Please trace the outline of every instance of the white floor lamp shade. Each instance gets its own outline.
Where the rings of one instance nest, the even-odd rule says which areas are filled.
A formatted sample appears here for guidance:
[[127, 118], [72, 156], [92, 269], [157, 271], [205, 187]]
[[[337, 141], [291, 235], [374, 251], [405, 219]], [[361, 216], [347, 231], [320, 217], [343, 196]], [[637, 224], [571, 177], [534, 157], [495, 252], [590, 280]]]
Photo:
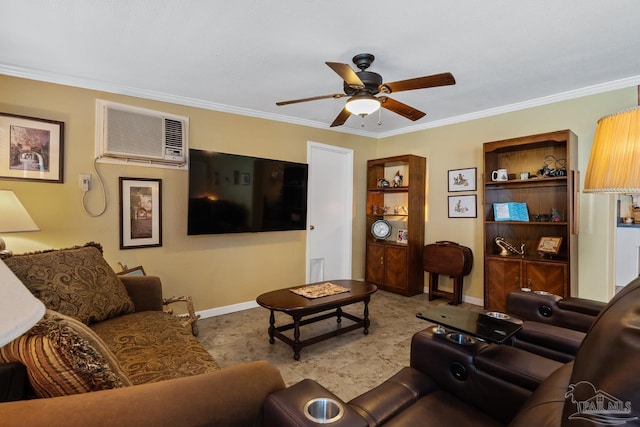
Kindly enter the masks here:
[[45, 307], [43, 303], [32, 295], [31, 293], [7, 266], [1, 259], [0, 261], [0, 347], [4, 346], [27, 331], [43, 317], [45, 312]]

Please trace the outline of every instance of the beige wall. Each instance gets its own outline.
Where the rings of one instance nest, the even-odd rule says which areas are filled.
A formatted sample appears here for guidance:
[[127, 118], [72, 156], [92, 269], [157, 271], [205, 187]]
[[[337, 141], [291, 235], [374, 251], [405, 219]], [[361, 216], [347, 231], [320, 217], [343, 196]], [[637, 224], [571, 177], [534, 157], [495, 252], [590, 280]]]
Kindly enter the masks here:
[[[83, 213], [78, 180], [79, 173], [92, 173], [93, 186], [87, 197], [87, 207], [92, 213], [101, 210], [101, 198], [92, 169], [94, 150], [95, 99], [100, 98], [187, 116], [190, 120], [190, 147], [305, 162], [307, 140], [354, 149], [354, 171], [353, 278], [362, 278], [364, 274], [365, 163], [367, 159], [409, 153], [426, 156], [428, 161], [428, 210], [425, 241], [452, 240], [471, 247], [475, 257], [474, 269], [465, 282], [465, 296], [474, 301], [482, 299], [482, 219], [447, 219], [447, 169], [475, 167], [482, 173], [482, 142], [562, 129], [572, 129], [579, 137], [579, 170], [585, 171], [597, 118], [636, 104], [635, 88], [607, 93], [444, 127], [378, 140], [330, 131], [81, 89], [4, 76], [0, 76], [0, 112], [65, 121], [64, 184], [1, 180], [0, 189], [13, 189], [41, 228], [41, 232], [4, 235], [8, 245], [17, 252], [69, 246], [95, 240], [103, 245], [106, 258], [115, 269], [118, 261], [130, 266], [143, 265], [147, 273], [162, 276], [166, 295], [193, 295], [198, 311], [253, 301], [258, 294], [276, 288], [301, 284], [305, 278], [305, 232], [300, 231], [216, 236], [186, 236], [187, 172], [163, 169], [99, 164], [98, 169], [104, 178], [108, 203], [106, 213], [96, 218]], [[613, 200], [608, 196], [582, 195], [580, 236], [580, 296], [607, 300], [611, 293], [607, 280], [613, 273]], [[158, 248], [119, 250], [118, 180], [120, 176], [163, 179], [163, 246]], [[478, 205], [483, 202], [478, 188]]]
[[[455, 241], [472, 248], [475, 257], [473, 269], [469, 277], [465, 279], [465, 297], [483, 298], [482, 238], [482, 222], [481, 213], [477, 219], [449, 219], [447, 213], [447, 170], [452, 169], [478, 167], [478, 182], [482, 182], [482, 144], [486, 142], [565, 129], [571, 129], [578, 137], [578, 158], [577, 169], [581, 171], [582, 187], [597, 121], [601, 117], [634, 106], [637, 101], [637, 90], [633, 88], [619, 90], [448, 126], [441, 127], [385, 139], [378, 144], [378, 155], [382, 157], [400, 152], [408, 152], [426, 157], [428, 173], [428, 216], [425, 230], [425, 242], [430, 243], [439, 240]], [[579, 242], [578, 289], [579, 296], [607, 301], [613, 295], [613, 266], [615, 214], [613, 200], [614, 196], [581, 194]], [[478, 187], [478, 212], [482, 211], [482, 191]]]
[[[86, 204], [90, 212], [97, 213], [103, 205], [93, 170], [94, 147], [95, 99], [100, 98], [190, 117], [190, 147], [302, 162], [307, 162], [307, 140], [354, 149], [355, 165], [364, 165], [367, 158], [375, 156], [375, 142], [367, 138], [336, 132], [122, 96], [83, 89], [0, 76], [0, 112], [65, 121], [64, 184], [0, 180], [0, 188], [14, 190], [41, 229], [41, 232], [5, 234], [7, 245], [17, 253], [50, 248], [67, 247], [91, 241], [101, 242], [107, 261], [117, 270], [117, 262], [132, 266], [143, 265], [147, 273], [162, 277], [165, 295], [193, 295], [197, 311], [252, 301], [261, 293], [273, 289], [305, 283], [306, 232], [301, 231], [209, 236], [186, 236], [188, 172], [155, 168], [101, 164], [97, 166], [104, 180], [108, 204], [104, 216], [90, 217], [83, 212], [77, 175], [91, 172], [93, 180]], [[162, 178], [163, 214], [163, 247], [119, 250], [118, 178], [122, 177]], [[354, 277], [363, 277], [364, 218], [358, 214], [354, 219]], [[364, 167], [355, 167], [354, 188], [364, 188]], [[354, 212], [363, 212], [365, 202], [363, 196], [355, 199]]]

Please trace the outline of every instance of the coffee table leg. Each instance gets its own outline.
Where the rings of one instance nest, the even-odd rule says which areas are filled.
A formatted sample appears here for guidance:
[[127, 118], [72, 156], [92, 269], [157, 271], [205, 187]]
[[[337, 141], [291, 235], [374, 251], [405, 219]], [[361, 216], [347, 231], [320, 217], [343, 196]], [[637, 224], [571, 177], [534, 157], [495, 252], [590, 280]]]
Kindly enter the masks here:
[[341, 323], [342, 313], [342, 308], [340, 307], [339, 306], [336, 310], [337, 323]]
[[367, 297], [364, 301], [364, 311], [363, 315], [364, 327], [364, 334], [367, 335], [369, 331], [370, 321], [368, 316], [369, 316], [368, 304], [371, 298]]
[[300, 326], [301, 316], [293, 316], [294, 324], [294, 341], [292, 347], [294, 351], [294, 359], [299, 361], [300, 357], [300, 351], [302, 347], [300, 340]]
[[274, 310], [270, 310], [270, 316], [269, 320], [270, 324], [268, 331], [269, 337], [269, 343], [273, 345], [275, 341], [274, 337], [275, 325], [275, 317]]

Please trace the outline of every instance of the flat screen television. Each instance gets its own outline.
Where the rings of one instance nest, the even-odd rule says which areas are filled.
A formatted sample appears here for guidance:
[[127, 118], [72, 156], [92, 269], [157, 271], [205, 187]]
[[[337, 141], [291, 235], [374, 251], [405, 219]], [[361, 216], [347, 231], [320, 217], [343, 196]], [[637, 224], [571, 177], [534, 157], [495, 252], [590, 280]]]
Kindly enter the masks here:
[[238, 233], [295, 230], [306, 230], [307, 204], [307, 188], [308, 164], [230, 154], [194, 149], [189, 149], [189, 178], [188, 235]]

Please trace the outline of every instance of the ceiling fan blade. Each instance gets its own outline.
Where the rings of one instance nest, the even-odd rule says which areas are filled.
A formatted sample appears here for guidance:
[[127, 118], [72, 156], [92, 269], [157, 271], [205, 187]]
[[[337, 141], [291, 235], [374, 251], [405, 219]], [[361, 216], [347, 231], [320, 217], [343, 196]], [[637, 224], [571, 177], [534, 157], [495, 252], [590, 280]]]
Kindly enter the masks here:
[[342, 109], [342, 110], [335, 119], [330, 126], [330, 127], [334, 127], [343, 125], [350, 116], [352, 114], [345, 108]]
[[347, 85], [355, 89], [361, 89], [365, 87], [364, 83], [363, 83], [359, 77], [349, 65], [341, 63], [329, 62], [325, 63], [342, 78]]
[[281, 106], [295, 103], [299, 103], [303, 102], [312, 101], [331, 98], [336, 98], [334, 99], [340, 98], [346, 96], [346, 95], [342, 93], [338, 93], [336, 94], [326, 95], [307, 98], [293, 100], [278, 102], [276, 102], [276, 105]]
[[410, 120], [415, 121], [425, 116], [425, 113], [405, 104], [385, 96], [382, 96], [377, 99], [379, 99], [382, 107], [398, 114]]
[[387, 93], [427, 88], [450, 85], [454, 85], [456, 82], [454, 77], [450, 72], [410, 79], [388, 83], [385, 83], [380, 86], [380, 92]]

